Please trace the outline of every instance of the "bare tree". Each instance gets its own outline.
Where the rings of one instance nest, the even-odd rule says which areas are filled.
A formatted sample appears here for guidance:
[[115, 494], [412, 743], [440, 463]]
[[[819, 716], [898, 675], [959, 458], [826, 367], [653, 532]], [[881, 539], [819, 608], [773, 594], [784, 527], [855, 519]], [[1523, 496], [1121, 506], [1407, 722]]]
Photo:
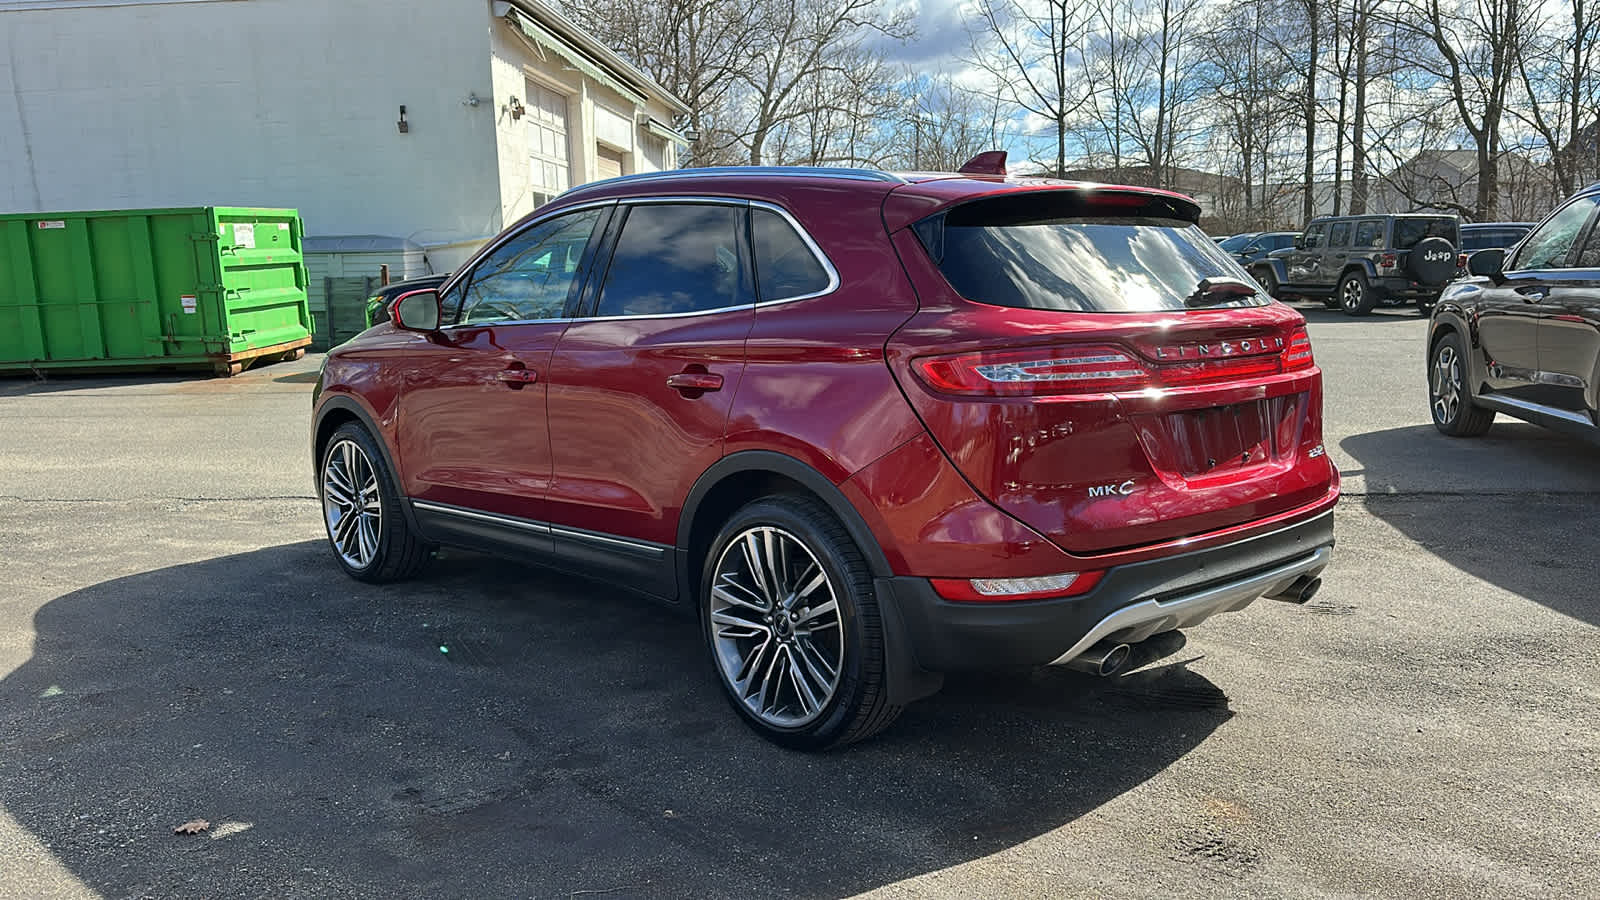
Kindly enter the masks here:
[[766, 39], [755, 48], [753, 66], [739, 74], [748, 91], [749, 121], [741, 137], [751, 165], [763, 164], [767, 140], [778, 128], [807, 114], [807, 105], [801, 101], [804, 86], [813, 80], [843, 77], [859, 62], [868, 37], [885, 36], [905, 40], [914, 33], [908, 11], [890, 12], [884, 0], [765, 0]]
[[1281, 145], [1302, 109], [1303, 94], [1293, 88], [1294, 60], [1284, 49], [1294, 41], [1295, 23], [1283, 21], [1282, 12], [1293, 0], [1241, 0], [1216, 9], [1203, 42], [1211, 49], [1197, 74], [1197, 84], [1218, 102], [1207, 119], [1221, 155], [1230, 160], [1226, 174], [1237, 176], [1240, 197], [1219, 191], [1217, 214], [1239, 229], [1260, 228], [1277, 217], [1273, 207], [1279, 198], [1274, 182], [1281, 184]]
[[971, 62], [992, 77], [997, 96], [1052, 124], [1055, 140], [1054, 174], [1066, 171], [1068, 125], [1073, 116], [1083, 107], [1089, 97], [1077, 80], [1080, 61], [1073, 48], [1087, 21], [1085, 0], [978, 0], [974, 15]]
[[1407, 13], [1395, 17], [1396, 24], [1424, 35], [1438, 54], [1418, 59], [1417, 64], [1437, 77], [1447, 91], [1460, 123], [1474, 141], [1477, 163], [1476, 195], [1471, 217], [1480, 221], [1495, 219], [1499, 203], [1499, 160], [1502, 149], [1502, 126], [1512, 85], [1519, 77], [1518, 62], [1529, 31], [1532, 9], [1531, 0], [1409, 0]]
[[886, 165], [925, 171], [954, 171], [978, 153], [1003, 146], [1001, 132], [1002, 116], [1009, 114], [1009, 107], [995, 96], [964, 88], [946, 74], [927, 75], [906, 71], [896, 90], [904, 99], [890, 126], [892, 143], [896, 149], [887, 156]]
[[1600, 144], [1596, 140], [1600, 125], [1600, 3], [1595, 0], [1565, 0], [1536, 11], [1526, 39], [1518, 49], [1516, 64], [1526, 102], [1511, 105], [1510, 113], [1541, 136], [1549, 155], [1554, 199], [1572, 194], [1586, 180], [1600, 176]]

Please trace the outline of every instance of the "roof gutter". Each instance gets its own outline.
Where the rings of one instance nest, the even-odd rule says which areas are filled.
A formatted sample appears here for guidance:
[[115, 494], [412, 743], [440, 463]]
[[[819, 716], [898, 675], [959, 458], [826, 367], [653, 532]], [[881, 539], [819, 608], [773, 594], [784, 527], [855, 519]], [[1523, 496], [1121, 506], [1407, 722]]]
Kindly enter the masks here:
[[493, 17], [505, 19], [529, 39], [561, 55], [583, 72], [637, 102], [646, 97], [658, 100], [675, 115], [688, 115], [690, 107], [635, 66], [556, 10], [538, 0], [496, 0], [492, 6]]

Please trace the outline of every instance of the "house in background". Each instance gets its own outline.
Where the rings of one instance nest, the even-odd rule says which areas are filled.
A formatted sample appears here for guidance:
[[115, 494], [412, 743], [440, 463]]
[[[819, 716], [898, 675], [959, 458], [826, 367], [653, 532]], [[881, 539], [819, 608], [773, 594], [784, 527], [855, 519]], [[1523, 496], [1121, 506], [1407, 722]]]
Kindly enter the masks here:
[[[228, 205], [298, 208], [311, 238], [380, 237], [401, 249], [392, 262], [395, 278], [454, 268], [486, 238], [572, 185], [610, 176], [675, 168], [687, 142], [672, 124], [689, 111], [683, 102], [540, 0], [437, 0], [408, 4], [365, 0], [0, 0], [0, 212]], [[325, 293], [313, 278], [313, 305]], [[368, 253], [372, 267], [388, 259]]]

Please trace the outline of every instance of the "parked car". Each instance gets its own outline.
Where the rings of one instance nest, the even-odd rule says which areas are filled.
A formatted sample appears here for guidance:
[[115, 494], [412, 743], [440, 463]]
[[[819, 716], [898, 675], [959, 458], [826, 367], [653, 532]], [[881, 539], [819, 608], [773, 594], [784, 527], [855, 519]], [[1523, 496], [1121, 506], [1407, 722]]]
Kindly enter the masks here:
[[1252, 236], [1234, 253], [1237, 260], [1248, 268], [1252, 263], [1264, 259], [1275, 251], [1294, 248], [1295, 239], [1300, 236], [1300, 232], [1264, 232]]
[[1600, 204], [1600, 184], [1577, 193], [1532, 230], [1513, 250], [1486, 248], [1471, 255], [1469, 276], [1446, 289], [1432, 314], [1427, 351], [1429, 395], [1433, 422], [1438, 430], [1451, 436], [1474, 436], [1486, 432], [1499, 412], [1600, 443], [1596, 393], [1600, 373], [1600, 230], [1596, 230], [1596, 211]]
[[366, 306], [366, 323], [369, 327], [390, 321], [390, 307], [396, 298], [412, 291], [438, 287], [449, 277], [449, 273], [428, 275], [391, 283], [380, 288], [378, 292], [368, 299]]
[[1430, 214], [1323, 217], [1312, 220], [1292, 251], [1270, 255], [1250, 265], [1252, 276], [1274, 297], [1320, 299], [1330, 308], [1341, 308], [1350, 316], [1366, 315], [1376, 306], [1414, 304], [1423, 314], [1430, 310], [1446, 284], [1458, 276], [1459, 221], [1453, 216]]
[[1245, 247], [1257, 236], [1258, 232], [1250, 232], [1237, 234], [1222, 238], [1216, 239], [1218, 246], [1229, 253], [1237, 253]]
[[1460, 225], [1460, 253], [1458, 257], [1459, 275], [1465, 275], [1468, 271], [1471, 256], [1480, 250], [1491, 249], [1509, 250], [1531, 231], [1535, 223], [1515, 222], [1497, 223], [1469, 223]]
[[1301, 315], [1263, 295], [1196, 225], [1200, 210], [1190, 198], [1155, 190], [1021, 179], [798, 168], [712, 168], [624, 177], [572, 190], [502, 233], [438, 289], [410, 292], [394, 303], [395, 320], [331, 351], [316, 389], [312, 452], [332, 555], [350, 577], [380, 583], [418, 574], [437, 543], [458, 544], [564, 568], [665, 600], [697, 617], [714, 677], [741, 718], [770, 740], [807, 749], [849, 742], [877, 732], [954, 670], [1055, 664], [1105, 674], [1125, 664], [1130, 645], [1267, 597], [1305, 602], [1330, 558], [1338, 477], [1321, 443], [1322, 384]]

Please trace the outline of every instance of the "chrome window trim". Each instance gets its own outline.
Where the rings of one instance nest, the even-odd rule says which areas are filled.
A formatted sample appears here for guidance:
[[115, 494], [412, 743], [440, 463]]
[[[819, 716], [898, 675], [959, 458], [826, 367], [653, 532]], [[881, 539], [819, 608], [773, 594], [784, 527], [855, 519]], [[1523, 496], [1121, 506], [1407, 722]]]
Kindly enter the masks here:
[[[841, 286], [841, 279], [837, 270], [806, 229], [784, 207], [765, 201], [750, 201], [749, 206], [775, 212], [788, 223], [801, 238], [816, 260], [821, 264], [830, 279], [827, 287], [819, 291], [788, 297], [777, 298], [758, 302], [757, 307], [812, 299], [833, 293]], [[756, 252], [752, 237], [752, 259]]]
[[[758, 208], [777, 214], [790, 225], [828, 275], [828, 285], [822, 290], [806, 294], [705, 310], [647, 315], [564, 317], [543, 319], [511, 320], [443, 326], [441, 332], [467, 328], [501, 327], [519, 325], [669, 319], [721, 314], [734, 311], [764, 308], [827, 296], [837, 291], [843, 282], [836, 268], [805, 227], [800, 224], [788, 210], [777, 204], [766, 201], [710, 195], [686, 195], [627, 197], [586, 202], [562, 209], [549, 218], [585, 209], [603, 206], [651, 205], [671, 203], [717, 205]], [[473, 266], [463, 268], [461, 275], [438, 288], [441, 297], [477, 267]], [[485, 258], [516, 235], [506, 235], [482, 251], [472, 262]], [[549, 220], [540, 219], [528, 223], [528, 229]], [[751, 252], [754, 258], [755, 248], [752, 243]], [[521, 234], [526, 228], [515, 233]]]
[[[441, 299], [460, 283], [468, 279], [476, 270], [481, 262], [507, 243], [534, 227], [564, 215], [600, 207], [615, 206], [618, 201], [614, 197], [608, 199], [589, 201], [556, 210], [550, 215], [529, 221], [522, 228], [508, 229], [482, 248], [448, 280], [435, 289]], [[458, 323], [440, 327], [441, 332], [460, 328], [483, 327], [518, 324], [533, 324], [572, 321], [566, 318], [511, 320], [469, 324]]]

